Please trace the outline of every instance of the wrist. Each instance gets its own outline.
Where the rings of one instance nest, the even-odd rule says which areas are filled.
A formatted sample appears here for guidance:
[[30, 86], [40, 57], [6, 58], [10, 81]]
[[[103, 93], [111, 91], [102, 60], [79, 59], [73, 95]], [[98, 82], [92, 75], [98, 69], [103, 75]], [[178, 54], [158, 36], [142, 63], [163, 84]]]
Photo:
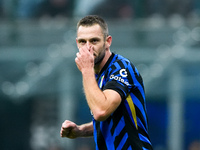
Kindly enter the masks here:
[[82, 75], [84, 76], [88, 76], [96, 74], [95, 73], [93, 68], [84, 68], [86, 69], [82, 69]]

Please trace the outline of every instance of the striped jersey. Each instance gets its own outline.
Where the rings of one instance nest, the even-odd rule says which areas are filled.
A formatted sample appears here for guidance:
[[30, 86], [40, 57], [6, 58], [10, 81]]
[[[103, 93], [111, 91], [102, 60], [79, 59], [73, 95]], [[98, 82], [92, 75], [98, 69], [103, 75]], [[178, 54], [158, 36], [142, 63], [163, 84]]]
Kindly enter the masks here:
[[112, 53], [112, 54], [103, 68], [99, 74], [96, 74], [96, 79], [99, 87], [102, 91], [107, 89], [111, 89], [116, 91], [121, 95], [122, 101], [118, 108], [104, 121], [97, 121], [93, 118], [94, 134], [94, 138], [96, 145], [97, 150], [153, 150], [148, 133], [148, 122], [145, 103], [145, 95], [142, 77], [140, 75], [138, 71], [132, 63], [127, 59], [120, 55]]

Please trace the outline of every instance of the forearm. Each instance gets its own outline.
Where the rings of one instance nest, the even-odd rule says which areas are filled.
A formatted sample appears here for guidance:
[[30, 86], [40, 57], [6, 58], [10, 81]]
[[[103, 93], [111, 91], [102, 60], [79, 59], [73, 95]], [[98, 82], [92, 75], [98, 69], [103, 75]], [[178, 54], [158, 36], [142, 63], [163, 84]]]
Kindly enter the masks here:
[[99, 116], [104, 116], [101, 114], [104, 114], [107, 110], [109, 105], [105, 95], [99, 88], [95, 78], [94, 71], [88, 70], [86, 72], [82, 72], [83, 79], [83, 83], [84, 91], [86, 96], [87, 102], [92, 112], [95, 119], [98, 120]]
[[86, 123], [86, 124], [79, 125], [79, 129], [81, 132], [80, 137], [89, 137], [93, 136], [93, 124], [91, 121], [90, 123]]

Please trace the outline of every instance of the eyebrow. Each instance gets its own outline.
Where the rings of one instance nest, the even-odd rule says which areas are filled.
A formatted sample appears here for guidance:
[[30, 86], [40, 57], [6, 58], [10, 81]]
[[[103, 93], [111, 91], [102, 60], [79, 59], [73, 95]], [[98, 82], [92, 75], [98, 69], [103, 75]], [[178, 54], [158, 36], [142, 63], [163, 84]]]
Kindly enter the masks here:
[[97, 37], [93, 37], [95, 38], [91, 38], [90, 41], [93, 40], [101, 40], [101, 38]]
[[84, 41], [86, 40], [82, 38], [78, 39], [77, 37], [77, 41]]

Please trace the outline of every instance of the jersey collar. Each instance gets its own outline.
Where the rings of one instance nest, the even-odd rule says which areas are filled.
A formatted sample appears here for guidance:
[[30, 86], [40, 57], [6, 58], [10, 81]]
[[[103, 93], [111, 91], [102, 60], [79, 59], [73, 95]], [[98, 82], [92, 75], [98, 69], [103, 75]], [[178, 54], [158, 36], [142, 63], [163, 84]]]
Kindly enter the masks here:
[[112, 61], [115, 55], [116, 54], [112, 53], [108, 60], [101, 70], [99, 74], [97, 74], [97, 76], [102, 74], [104, 71], [105, 70], [107, 69], [109, 65]]

